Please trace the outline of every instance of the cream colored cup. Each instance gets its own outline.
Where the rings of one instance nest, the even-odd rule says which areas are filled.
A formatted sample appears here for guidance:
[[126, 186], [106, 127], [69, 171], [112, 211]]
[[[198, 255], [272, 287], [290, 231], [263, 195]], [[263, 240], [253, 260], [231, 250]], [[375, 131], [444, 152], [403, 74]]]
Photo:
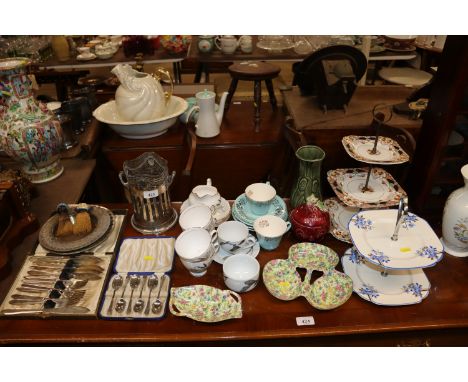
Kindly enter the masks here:
[[206, 274], [208, 268], [212, 262], [214, 256], [219, 249], [219, 245], [217, 242], [217, 235], [216, 231], [209, 232], [202, 228], [190, 228], [179, 235], [175, 242], [175, 250], [185, 268], [195, 277], [200, 277]]
[[187, 207], [181, 214], [179, 219], [179, 223], [182, 229], [185, 230], [192, 228], [203, 228], [208, 231], [211, 231], [214, 227], [214, 221], [212, 216], [212, 212], [211, 208], [205, 205], [201, 204], [197, 204]]

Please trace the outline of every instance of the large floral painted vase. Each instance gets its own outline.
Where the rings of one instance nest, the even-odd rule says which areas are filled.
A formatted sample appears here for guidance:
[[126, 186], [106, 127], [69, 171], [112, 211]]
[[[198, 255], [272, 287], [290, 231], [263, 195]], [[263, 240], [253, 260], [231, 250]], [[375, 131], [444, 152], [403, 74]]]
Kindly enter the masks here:
[[46, 106], [36, 101], [33, 96], [31, 82], [26, 72], [26, 68], [30, 63], [30, 59], [15, 57], [0, 60], [0, 143], [3, 150], [14, 160], [22, 163], [22, 169], [32, 183], [43, 183], [59, 177], [63, 171], [63, 167], [60, 161], [60, 154], [62, 139], [62, 131], [59, 123], [51, 112], [47, 110]]
[[465, 183], [464, 187], [455, 190], [447, 199], [444, 209], [442, 225], [443, 241], [445, 252], [451, 255], [459, 257], [468, 257], [468, 164], [461, 167], [461, 172]]

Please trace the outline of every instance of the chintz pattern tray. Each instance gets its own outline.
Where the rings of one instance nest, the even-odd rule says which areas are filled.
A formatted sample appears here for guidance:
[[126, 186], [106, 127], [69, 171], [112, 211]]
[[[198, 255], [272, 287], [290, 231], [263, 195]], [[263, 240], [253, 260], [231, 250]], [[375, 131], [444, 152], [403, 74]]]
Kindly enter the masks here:
[[399, 164], [407, 162], [409, 160], [409, 156], [396, 141], [388, 137], [378, 137], [378, 140], [375, 154], [372, 153], [376, 136], [362, 136], [350, 135], [342, 138], [342, 143], [347, 153], [354, 159], [358, 161], [370, 164], [376, 164], [380, 165], [387, 164]]
[[362, 191], [370, 168], [361, 168], [337, 169], [328, 171], [327, 176], [328, 181], [335, 193], [341, 201], [349, 207], [368, 208], [383, 208], [397, 205], [402, 197], [406, 197], [407, 194], [390, 174], [381, 168], [376, 167], [371, 169], [368, 191]]

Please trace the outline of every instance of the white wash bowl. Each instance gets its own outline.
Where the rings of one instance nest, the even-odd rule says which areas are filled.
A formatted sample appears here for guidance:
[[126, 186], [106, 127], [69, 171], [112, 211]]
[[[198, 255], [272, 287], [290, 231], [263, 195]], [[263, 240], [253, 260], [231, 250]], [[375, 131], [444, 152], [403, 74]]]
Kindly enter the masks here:
[[113, 100], [101, 105], [93, 112], [93, 116], [99, 121], [107, 124], [122, 137], [130, 139], [143, 139], [155, 137], [164, 133], [172, 126], [176, 123], [178, 117], [185, 112], [188, 106], [187, 102], [182, 98], [175, 96], [171, 96], [167, 106], [166, 113], [162, 117], [152, 120], [147, 120], [135, 122], [122, 120], [117, 110], [115, 101]]

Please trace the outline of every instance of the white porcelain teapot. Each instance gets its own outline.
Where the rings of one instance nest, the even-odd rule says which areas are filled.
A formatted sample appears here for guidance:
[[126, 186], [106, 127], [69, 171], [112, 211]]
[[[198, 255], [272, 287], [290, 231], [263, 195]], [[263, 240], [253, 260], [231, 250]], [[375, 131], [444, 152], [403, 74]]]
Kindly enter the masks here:
[[[121, 84], [118, 88], [115, 95], [115, 100], [118, 113], [123, 120], [136, 122], [152, 120], [162, 117], [165, 113], [167, 108], [167, 102], [172, 94], [172, 90], [169, 94], [164, 92], [163, 88], [160, 83], [158, 76], [136, 71], [129, 64], [118, 64], [110, 71], [117, 76]], [[168, 77], [172, 86], [173, 81], [168, 71], [161, 68], [156, 71]]]
[[216, 108], [215, 99], [216, 95], [213, 91], [204, 90], [200, 92], [196, 93], [196, 97], [197, 105], [192, 107], [190, 110], [185, 113], [187, 117], [186, 116], [188, 122], [193, 112], [198, 111], [198, 116], [195, 128], [195, 134], [200, 137], [205, 138], [209, 138], [214, 137], [220, 134], [220, 127], [224, 111], [224, 107], [228, 92], [223, 92], [217, 111]]

